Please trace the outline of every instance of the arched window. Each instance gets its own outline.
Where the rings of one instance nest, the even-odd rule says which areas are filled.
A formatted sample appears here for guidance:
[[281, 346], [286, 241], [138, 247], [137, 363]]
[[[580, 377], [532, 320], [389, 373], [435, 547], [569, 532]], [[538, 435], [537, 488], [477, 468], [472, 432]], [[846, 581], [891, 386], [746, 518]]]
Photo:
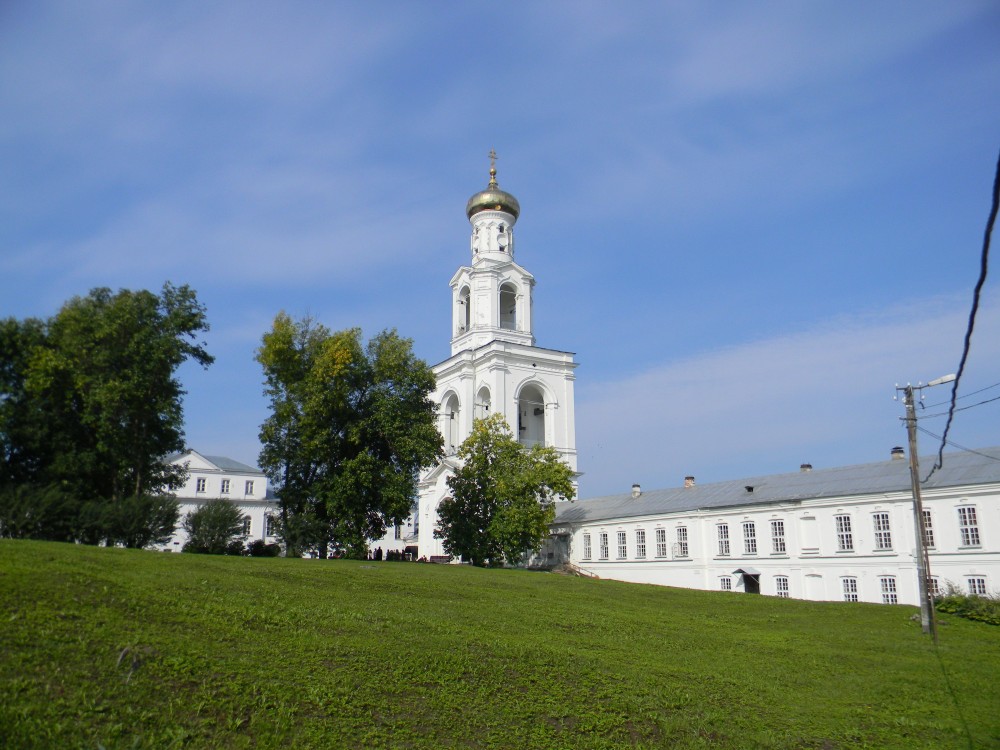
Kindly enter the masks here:
[[500, 316], [500, 328], [508, 330], [517, 330], [517, 291], [515, 286], [509, 282], [503, 284], [500, 288], [499, 298]]
[[459, 299], [458, 303], [460, 308], [459, 313], [459, 320], [460, 332], [465, 332], [469, 330], [471, 326], [471, 295], [469, 287], [463, 287], [459, 293]]
[[453, 392], [444, 401], [440, 414], [442, 428], [441, 432], [444, 440], [445, 455], [454, 455], [460, 443], [459, 425], [460, 413], [459, 400]]
[[523, 445], [528, 447], [538, 444], [545, 445], [545, 398], [538, 385], [529, 384], [522, 389], [518, 398], [518, 420], [517, 433], [518, 441]]
[[479, 391], [476, 398], [474, 417], [478, 419], [484, 419], [490, 415], [491, 405], [491, 397], [489, 389], [484, 385]]

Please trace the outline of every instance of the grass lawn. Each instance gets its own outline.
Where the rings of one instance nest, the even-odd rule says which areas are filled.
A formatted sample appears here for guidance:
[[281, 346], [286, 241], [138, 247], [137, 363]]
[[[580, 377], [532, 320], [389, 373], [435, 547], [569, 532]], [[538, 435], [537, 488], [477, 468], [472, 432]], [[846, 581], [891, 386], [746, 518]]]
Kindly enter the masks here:
[[922, 634], [911, 607], [807, 602], [719, 592], [699, 592], [525, 572], [400, 563], [216, 557], [95, 548], [53, 543], [2, 541], [0, 550], [0, 747], [21, 748], [631, 748], [1000, 748], [1000, 628], [942, 615], [938, 648]]

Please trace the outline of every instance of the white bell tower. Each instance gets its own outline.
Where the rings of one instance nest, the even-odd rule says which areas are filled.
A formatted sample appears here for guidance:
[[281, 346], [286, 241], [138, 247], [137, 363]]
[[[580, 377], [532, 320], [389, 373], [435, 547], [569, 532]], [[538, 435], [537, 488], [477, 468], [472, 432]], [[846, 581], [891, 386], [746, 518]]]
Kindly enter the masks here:
[[491, 151], [490, 179], [486, 189], [471, 196], [465, 209], [471, 225], [471, 265], [460, 267], [450, 281], [452, 315], [451, 356], [433, 367], [438, 382], [432, 398], [438, 403], [439, 425], [445, 444], [446, 459], [421, 477], [418, 517], [419, 555], [429, 557], [445, 554], [440, 539], [434, 539], [438, 505], [450, 492], [445, 480], [457, 466], [455, 452], [472, 431], [473, 421], [499, 411], [519, 441], [527, 446], [539, 443], [554, 447], [574, 472], [577, 466], [574, 403], [574, 354], [535, 346], [532, 303], [535, 278], [514, 260], [514, 228], [521, 210], [516, 197], [500, 189], [496, 179], [495, 152]]

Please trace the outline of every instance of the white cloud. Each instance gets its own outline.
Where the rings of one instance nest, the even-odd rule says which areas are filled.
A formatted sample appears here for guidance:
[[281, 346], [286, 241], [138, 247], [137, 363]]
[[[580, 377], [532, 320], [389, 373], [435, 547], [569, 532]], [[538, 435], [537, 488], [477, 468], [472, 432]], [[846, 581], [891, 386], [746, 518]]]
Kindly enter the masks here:
[[[802, 332], [762, 340], [722, 350], [701, 353], [640, 373], [601, 383], [582, 383], [578, 388], [578, 445], [584, 497], [625, 491], [636, 480], [648, 487], [676, 486], [687, 473], [714, 480], [795, 470], [801, 461], [823, 466], [883, 460], [892, 446], [906, 441], [899, 422], [903, 407], [891, 400], [896, 382], [928, 380], [956, 370], [967, 314], [967, 301], [951, 297], [864, 317], [838, 319]], [[962, 393], [1000, 381], [1000, 304], [994, 301], [980, 312], [972, 356]], [[989, 406], [963, 413], [952, 436], [960, 444], [963, 436], [979, 445], [997, 443]], [[939, 388], [932, 397], [948, 398], [947, 388]], [[587, 472], [602, 478], [588, 487]], [[944, 429], [939, 419], [927, 427]]]

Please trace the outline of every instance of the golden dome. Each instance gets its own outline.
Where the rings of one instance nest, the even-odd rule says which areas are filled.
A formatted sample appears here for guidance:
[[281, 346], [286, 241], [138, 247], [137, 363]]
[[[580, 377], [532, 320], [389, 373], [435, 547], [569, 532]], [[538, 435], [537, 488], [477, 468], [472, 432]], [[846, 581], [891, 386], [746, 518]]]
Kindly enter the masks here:
[[490, 180], [486, 190], [474, 194], [467, 203], [466, 212], [469, 219], [474, 215], [482, 211], [502, 211], [512, 215], [516, 220], [519, 215], [520, 209], [517, 199], [509, 193], [500, 189], [496, 180], [495, 153], [491, 151], [491, 157]]

